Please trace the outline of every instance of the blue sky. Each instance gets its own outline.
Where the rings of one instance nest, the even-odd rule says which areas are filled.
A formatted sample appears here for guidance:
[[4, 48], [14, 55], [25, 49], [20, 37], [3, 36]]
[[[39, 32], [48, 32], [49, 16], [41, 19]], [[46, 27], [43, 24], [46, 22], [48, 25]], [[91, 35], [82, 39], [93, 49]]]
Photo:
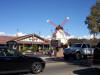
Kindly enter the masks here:
[[89, 30], [87, 28], [87, 24], [86, 26], [84, 22], [86, 18], [86, 16], [88, 16], [89, 15], [91, 6], [96, 4], [96, 0], [0, 0], [0, 32], [5, 32], [7, 34], [15, 34], [17, 29], [19, 29], [19, 31], [25, 34], [35, 33], [38, 34], [46, 36], [51, 35], [54, 31], [55, 27], [52, 25], [46, 22], [47, 19], [49, 19], [55, 23], [59, 25], [60, 24], [61, 24], [66, 17], [70, 17], [70, 19], [66, 22], [64, 26], [64, 30], [68, 32], [69, 34], [77, 37], [89, 35]]

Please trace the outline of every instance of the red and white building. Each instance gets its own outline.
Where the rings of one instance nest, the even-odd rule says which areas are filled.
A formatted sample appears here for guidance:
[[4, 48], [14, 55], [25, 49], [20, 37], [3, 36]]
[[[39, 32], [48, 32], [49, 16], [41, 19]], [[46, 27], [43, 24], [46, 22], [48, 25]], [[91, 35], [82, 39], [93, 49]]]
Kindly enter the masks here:
[[49, 48], [50, 44], [50, 40], [44, 38], [36, 34], [29, 34], [27, 35], [18, 37], [16, 36], [0, 36], [0, 46], [7, 46], [12, 48], [17, 49], [20, 51], [22, 48], [23, 44], [27, 47], [31, 47], [33, 45], [37, 45], [38, 47], [45, 48]]

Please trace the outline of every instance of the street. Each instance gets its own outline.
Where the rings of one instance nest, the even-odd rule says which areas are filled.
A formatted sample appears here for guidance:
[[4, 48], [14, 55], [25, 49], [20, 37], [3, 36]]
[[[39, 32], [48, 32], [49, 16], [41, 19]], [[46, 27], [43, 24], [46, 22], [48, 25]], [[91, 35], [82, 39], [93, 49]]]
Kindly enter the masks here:
[[99, 70], [97, 69], [92, 68], [90, 62], [86, 60], [72, 60], [72, 59], [64, 61], [66, 60], [62, 59], [57, 59], [59, 60], [55, 59], [54, 60], [52, 59], [51, 58], [50, 62], [47, 63], [46, 66], [45, 70], [39, 74], [30, 74], [32, 73], [24, 74], [19, 74], [22, 75], [100, 75], [99, 72]]

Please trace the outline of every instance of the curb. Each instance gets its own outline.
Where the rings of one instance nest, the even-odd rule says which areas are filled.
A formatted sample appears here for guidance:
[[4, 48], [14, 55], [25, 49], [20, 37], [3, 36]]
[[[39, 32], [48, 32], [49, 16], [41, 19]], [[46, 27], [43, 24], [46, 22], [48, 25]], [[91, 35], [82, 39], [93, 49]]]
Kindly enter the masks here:
[[47, 64], [52, 63], [60, 63], [65, 61], [64, 58], [60, 58], [48, 57], [43, 58], [45, 57], [42, 58]]
[[[46, 66], [55, 66], [62, 64], [68, 64], [64, 62], [58, 62], [56, 63], [47, 63]], [[57, 65], [55, 65], [55, 64], [56, 64]]]

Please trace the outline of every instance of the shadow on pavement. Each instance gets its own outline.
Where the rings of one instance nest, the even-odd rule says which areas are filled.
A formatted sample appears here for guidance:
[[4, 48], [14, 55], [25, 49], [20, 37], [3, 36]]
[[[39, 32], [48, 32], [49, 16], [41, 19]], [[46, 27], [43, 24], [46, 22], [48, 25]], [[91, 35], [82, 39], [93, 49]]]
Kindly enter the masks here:
[[47, 58], [46, 61], [47, 63], [56, 62], [64, 62], [68, 64], [81, 66], [82, 67], [91, 67], [92, 64], [90, 60], [86, 59], [79, 60], [71, 59], [73, 58], [65, 60], [64, 58]]
[[92, 62], [90, 60], [86, 59], [77, 60], [73, 59], [68, 59], [70, 60], [66, 60], [64, 61], [72, 65], [77, 65], [83, 67], [91, 67], [92, 66]]
[[4, 74], [0, 74], [1, 75], [20, 75], [29, 74], [25, 72], [26, 73], [14, 73]]
[[82, 69], [74, 71], [73, 72], [74, 74], [81, 75], [100, 75], [100, 69], [93, 68], [89, 68], [87, 69]]
[[21, 74], [0, 74], [1, 75], [23, 75]]
[[46, 61], [47, 63], [56, 62], [64, 62], [66, 61], [62, 58], [47, 58]]

